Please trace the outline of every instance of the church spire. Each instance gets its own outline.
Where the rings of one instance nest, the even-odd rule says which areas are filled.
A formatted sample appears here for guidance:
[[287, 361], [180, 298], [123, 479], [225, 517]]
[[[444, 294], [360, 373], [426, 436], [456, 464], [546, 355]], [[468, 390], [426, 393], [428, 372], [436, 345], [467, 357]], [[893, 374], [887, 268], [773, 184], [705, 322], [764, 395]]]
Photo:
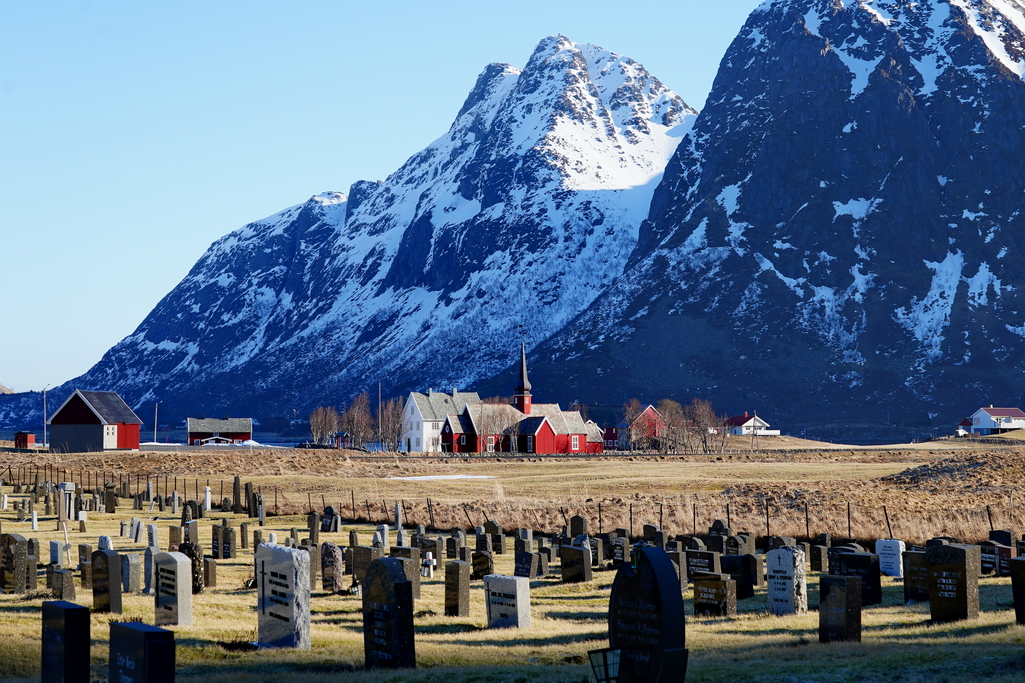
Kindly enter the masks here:
[[521, 340], [521, 356], [520, 363], [519, 378], [514, 390], [514, 404], [523, 414], [530, 414], [531, 410], [531, 385], [528, 378], [525, 348], [525, 344]]

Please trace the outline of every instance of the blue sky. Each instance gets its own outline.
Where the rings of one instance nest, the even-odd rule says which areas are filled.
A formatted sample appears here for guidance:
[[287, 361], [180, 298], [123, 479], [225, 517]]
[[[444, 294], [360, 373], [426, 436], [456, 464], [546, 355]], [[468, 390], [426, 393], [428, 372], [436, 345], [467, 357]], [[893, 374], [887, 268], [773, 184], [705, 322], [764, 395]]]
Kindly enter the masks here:
[[151, 3], [84, 0], [80, 2], [0, 3], [0, 253], [4, 254], [0, 283], [0, 383], [21, 392], [56, 385], [87, 371], [113, 345], [132, 332], [219, 236], [326, 190], [346, 191], [356, 179], [382, 179], [447, 129], [479, 73], [491, 61], [523, 66], [539, 39], [558, 33], [632, 57], [696, 108], [702, 107], [722, 55], [758, 0], [680, 1], [665, 4], [520, 2], [512, 4], [469, 2], [200, 2]]

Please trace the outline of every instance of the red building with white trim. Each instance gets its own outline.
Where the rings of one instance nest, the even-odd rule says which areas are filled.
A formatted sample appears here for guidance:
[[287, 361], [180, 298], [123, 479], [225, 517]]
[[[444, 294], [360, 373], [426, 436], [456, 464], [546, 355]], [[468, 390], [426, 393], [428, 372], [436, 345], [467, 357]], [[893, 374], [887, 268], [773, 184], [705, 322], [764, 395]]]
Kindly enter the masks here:
[[50, 428], [50, 451], [55, 452], [89, 452], [119, 450], [138, 450], [140, 443], [140, 427], [142, 422], [115, 391], [85, 391], [76, 389], [74, 393], [63, 403], [48, 421]]

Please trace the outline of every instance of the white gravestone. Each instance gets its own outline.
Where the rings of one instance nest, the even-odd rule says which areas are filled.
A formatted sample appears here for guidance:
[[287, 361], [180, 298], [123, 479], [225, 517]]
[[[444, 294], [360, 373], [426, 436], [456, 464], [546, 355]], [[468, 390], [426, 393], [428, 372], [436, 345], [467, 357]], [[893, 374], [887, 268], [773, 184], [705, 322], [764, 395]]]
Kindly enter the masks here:
[[906, 547], [903, 541], [891, 539], [885, 540], [877, 540], [875, 546], [875, 552], [879, 557], [879, 563], [880, 573], [887, 576], [903, 578], [903, 565], [902, 558]]
[[802, 614], [807, 612], [807, 590], [805, 570], [805, 554], [802, 548], [788, 547], [781, 547], [768, 552], [766, 556], [767, 585], [768, 589], [768, 611], [775, 615]]
[[204, 487], [204, 491], [203, 506], [204, 511], [209, 511], [212, 509], [211, 498], [211, 487]]
[[101, 535], [98, 539], [98, 543], [97, 550], [114, 550], [111, 536]]
[[154, 564], [156, 568], [155, 612], [155, 625], [173, 624], [191, 626], [193, 622], [192, 612], [191, 559], [182, 553], [176, 552], [158, 552], [154, 557]]
[[31, 514], [31, 531], [38, 531], [38, 525], [37, 512], [33, 511]]
[[485, 575], [484, 584], [487, 618], [489, 628], [500, 628], [504, 627], [521, 628], [530, 628], [530, 583], [528, 578], [499, 575]]
[[266, 544], [258, 546], [255, 557], [258, 601], [258, 642], [262, 645], [272, 647], [285, 647], [310, 650], [310, 554], [304, 550]]
[[8, 508], [8, 495], [3, 493], [0, 497], [0, 510], [6, 511]]

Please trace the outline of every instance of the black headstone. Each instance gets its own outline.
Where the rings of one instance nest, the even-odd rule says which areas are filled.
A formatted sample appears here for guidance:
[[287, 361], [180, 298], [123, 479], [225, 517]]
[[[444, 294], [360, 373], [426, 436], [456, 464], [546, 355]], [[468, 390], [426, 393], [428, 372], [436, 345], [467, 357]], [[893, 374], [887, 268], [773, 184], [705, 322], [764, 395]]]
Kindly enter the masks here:
[[820, 583], [819, 625], [819, 642], [824, 643], [838, 641], [861, 641], [861, 608], [863, 601], [861, 590], [863, 584], [860, 578], [852, 576], [821, 576]]
[[1013, 601], [1016, 619], [1016, 624], [1025, 624], [1025, 557], [1013, 558], [1009, 561], [1009, 565], [1012, 587]]
[[882, 603], [882, 596], [879, 563], [879, 556], [871, 553], [841, 553], [835, 557], [835, 561], [831, 562], [830, 569], [830, 574], [834, 576], [860, 576], [861, 584], [860, 594], [863, 605], [873, 605]]
[[929, 579], [928, 566], [926, 562], [926, 553], [917, 551], [906, 551], [902, 552], [904, 588], [904, 601], [906, 605], [912, 602], [923, 602], [929, 600]]
[[90, 683], [90, 609], [67, 601], [43, 601], [42, 608], [41, 680], [65, 683]]
[[365, 660], [365, 668], [415, 668], [416, 664], [413, 619], [413, 604], [412, 587], [405, 574], [402, 559], [388, 557], [374, 560], [367, 571], [363, 584], [363, 621]]
[[928, 546], [925, 553], [929, 576], [930, 614], [933, 622], [947, 622], [977, 618], [979, 613], [978, 579], [981, 565], [980, 550], [978, 546], [954, 544]]
[[610, 647], [622, 650], [619, 683], [658, 683], [664, 681], [681, 681], [685, 679], [688, 655], [685, 646], [685, 624], [684, 605], [677, 576], [671, 561], [661, 548], [638, 546], [633, 549], [633, 559], [619, 568], [611, 590], [608, 621]]
[[562, 582], [566, 583], [587, 582], [592, 580], [592, 565], [590, 548], [576, 546], [562, 545], [560, 554]]
[[748, 555], [740, 555], [724, 556], [720, 558], [720, 565], [722, 573], [728, 574], [736, 583], [736, 599], [745, 599], [755, 596], [755, 587], [761, 585], [761, 578], [764, 572], [764, 556]]
[[704, 572], [697, 572], [694, 577], [694, 608], [696, 616], [705, 616], [724, 617], [736, 615], [736, 602], [737, 598], [736, 583], [728, 574], [720, 574]]
[[117, 623], [110, 622], [109, 681], [124, 683], [175, 683], [175, 647], [174, 632], [140, 622]]
[[450, 561], [445, 564], [445, 616], [469, 617], [469, 610], [470, 564], [462, 561]]

